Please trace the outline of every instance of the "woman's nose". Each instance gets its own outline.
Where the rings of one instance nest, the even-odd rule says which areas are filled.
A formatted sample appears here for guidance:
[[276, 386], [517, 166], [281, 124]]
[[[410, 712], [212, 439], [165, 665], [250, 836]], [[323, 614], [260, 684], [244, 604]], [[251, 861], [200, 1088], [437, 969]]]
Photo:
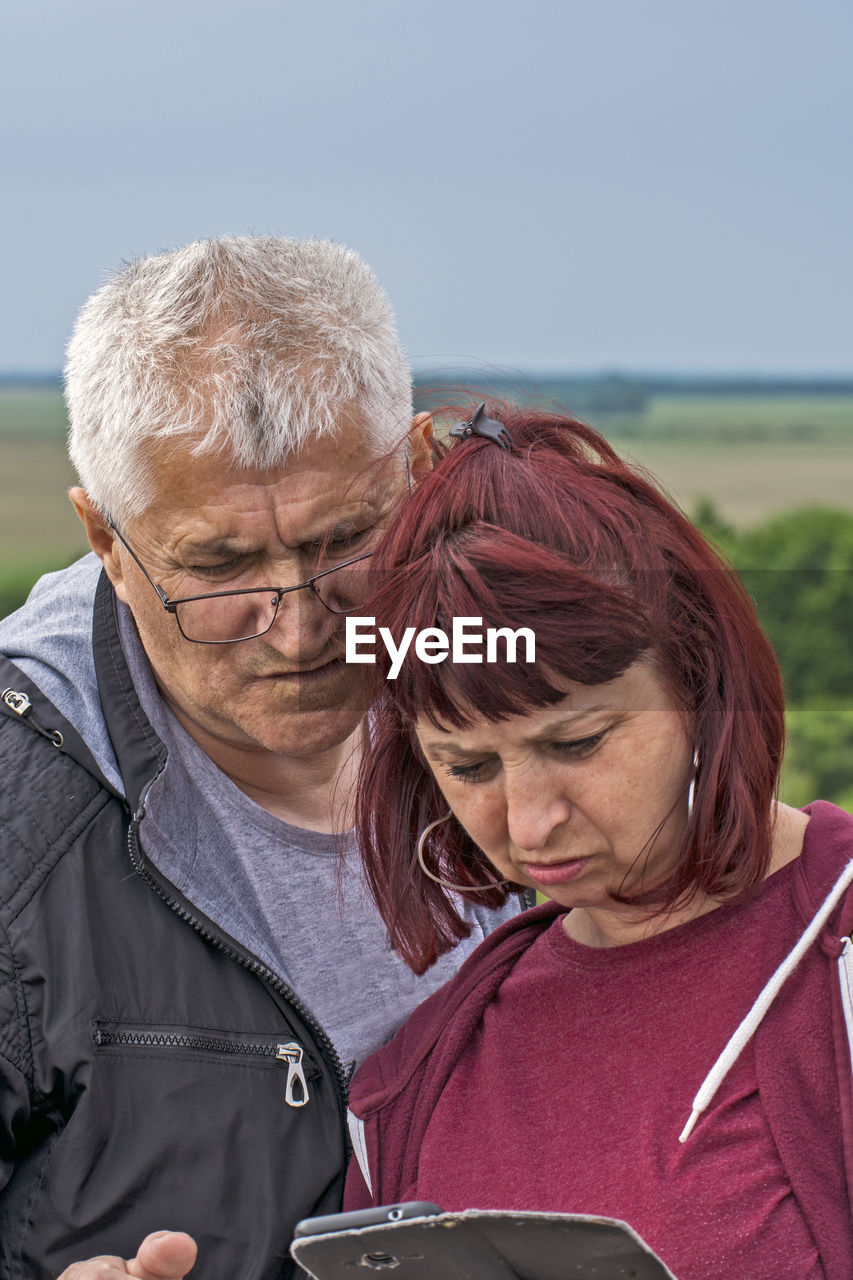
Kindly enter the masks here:
[[527, 772], [515, 778], [507, 778], [506, 791], [507, 826], [510, 839], [515, 848], [526, 851], [537, 851], [546, 848], [558, 828], [569, 820], [573, 808], [560, 781], [547, 770], [536, 770], [534, 775]]

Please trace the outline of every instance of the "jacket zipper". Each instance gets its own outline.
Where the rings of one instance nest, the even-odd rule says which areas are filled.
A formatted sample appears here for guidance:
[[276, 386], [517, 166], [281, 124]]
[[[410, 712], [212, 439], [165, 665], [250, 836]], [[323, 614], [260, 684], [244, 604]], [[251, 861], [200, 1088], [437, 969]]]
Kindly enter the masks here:
[[147, 1031], [129, 1028], [113, 1029], [95, 1028], [92, 1033], [94, 1043], [100, 1046], [119, 1045], [162, 1048], [178, 1048], [211, 1052], [224, 1055], [273, 1057], [288, 1064], [284, 1101], [291, 1107], [303, 1107], [310, 1100], [302, 1063], [304, 1054], [302, 1047], [293, 1041], [275, 1044], [258, 1042], [236, 1041], [210, 1035]]
[[[312, 1032], [318, 1045], [333, 1068], [332, 1074], [338, 1096], [339, 1118], [346, 1162], [352, 1154], [346, 1118], [348, 1090], [343, 1068], [335, 1047], [325, 1031], [291, 988], [261, 961], [228, 945], [226, 941], [212, 933], [205, 923], [169, 894], [148, 870], [141, 855], [137, 837], [138, 826], [144, 814], [143, 806], [132, 816], [128, 831], [128, 851], [135, 871], [176, 915], [187, 923], [205, 940], [271, 986], [283, 996]], [[303, 1071], [300, 1062], [291, 1064], [294, 1069], [293, 1082], [297, 1079], [295, 1070]], [[301, 1050], [293, 1041], [279, 1048]], [[289, 1071], [288, 1084], [292, 1080]]]

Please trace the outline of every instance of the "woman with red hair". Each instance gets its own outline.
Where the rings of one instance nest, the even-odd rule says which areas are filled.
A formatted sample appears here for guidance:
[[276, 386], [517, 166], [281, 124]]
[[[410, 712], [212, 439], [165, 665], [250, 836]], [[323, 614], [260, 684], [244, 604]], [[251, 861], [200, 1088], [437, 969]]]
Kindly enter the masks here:
[[[784, 737], [782, 684], [774, 657], [740, 581], [647, 476], [621, 459], [595, 431], [569, 418], [495, 405], [464, 422], [392, 526], [375, 560], [376, 592], [369, 611], [400, 653], [408, 627], [433, 637], [465, 618], [498, 636], [490, 655], [470, 645], [454, 659], [436, 646], [409, 647], [392, 681], [383, 659], [358, 825], [368, 877], [396, 950], [420, 973], [465, 933], [459, 894], [495, 905], [519, 885], [550, 899], [495, 932], [356, 1077], [351, 1098], [354, 1150], [346, 1207], [424, 1199], [444, 1206], [584, 1213], [623, 1219], [640, 1233], [681, 1280], [848, 1280], [853, 1273], [850, 1185], [853, 1153], [848, 939], [853, 917], [853, 819], [822, 801], [798, 812], [775, 799]], [[506, 638], [524, 627], [535, 636], [535, 663], [512, 651]]]

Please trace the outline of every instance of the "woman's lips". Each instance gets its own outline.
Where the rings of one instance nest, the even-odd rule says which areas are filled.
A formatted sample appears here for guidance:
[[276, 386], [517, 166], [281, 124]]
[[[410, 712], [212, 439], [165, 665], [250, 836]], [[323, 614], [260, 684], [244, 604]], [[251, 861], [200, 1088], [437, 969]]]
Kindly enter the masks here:
[[566, 883], [579, 875], [589, 860], [585, 857], [554, 863], [537, 863], [527, 862], [522, 864], [527, 875], [539, 884], [548, 886]]

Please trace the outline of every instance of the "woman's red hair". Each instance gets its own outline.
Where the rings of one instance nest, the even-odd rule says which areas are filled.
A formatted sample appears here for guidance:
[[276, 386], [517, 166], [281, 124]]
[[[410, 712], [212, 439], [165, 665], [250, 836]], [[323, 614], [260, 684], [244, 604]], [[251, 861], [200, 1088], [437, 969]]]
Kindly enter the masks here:
[[[486, 412], [509, 427], [512, 450], [475, 437], [436, 447], [436, 463], [393, 522], [373, 561], [374, 596], [365, 610], [399, 642], [405, 629], [439, 627], [450, 635], [453, 617], [481, 617], [483, 627], [532, 628], [536, 638], [536, 663], [425, 664], [410, 649], [395, 681], [385, 683], [389, 665], [382, 646], [377, 646], [377, 689], [372, 728], [373, 748], [365, 764], [359, 793], [357, 827], [366, 873], [395, 950], [419, 973], [470, 931], [451, 895], [421, 873], [414, 858], [419, 832], [448, 807], [416, 747], [411, 725], [423, 714], [441, 726], [465, 726], [473, 714], [495, 720], [563, 700], [566, 680], [590, 686], [615, 679], [645, 655], [688, 714], [699, 764], [694, 803], [678, 865], [668, 880], [630, 899], [662, 912], [698, 891], [723, 901], [744, 897], [766, 875], [771, 849], [770, 817], [784, 743], [783, 691], [778, 666], [742, 583], [680, 511], [640, 469], [626, 464], [595, 430], [567, 417], [493, 403]], [[457, 822], [451, 819], [437, 828], [426, 848], [427, 865], [452, 883], [479, 886], [489, 879], [488, 863]], [[484, 906], [498, 906], [508, 895], [504, 887], [478, 892]]]

